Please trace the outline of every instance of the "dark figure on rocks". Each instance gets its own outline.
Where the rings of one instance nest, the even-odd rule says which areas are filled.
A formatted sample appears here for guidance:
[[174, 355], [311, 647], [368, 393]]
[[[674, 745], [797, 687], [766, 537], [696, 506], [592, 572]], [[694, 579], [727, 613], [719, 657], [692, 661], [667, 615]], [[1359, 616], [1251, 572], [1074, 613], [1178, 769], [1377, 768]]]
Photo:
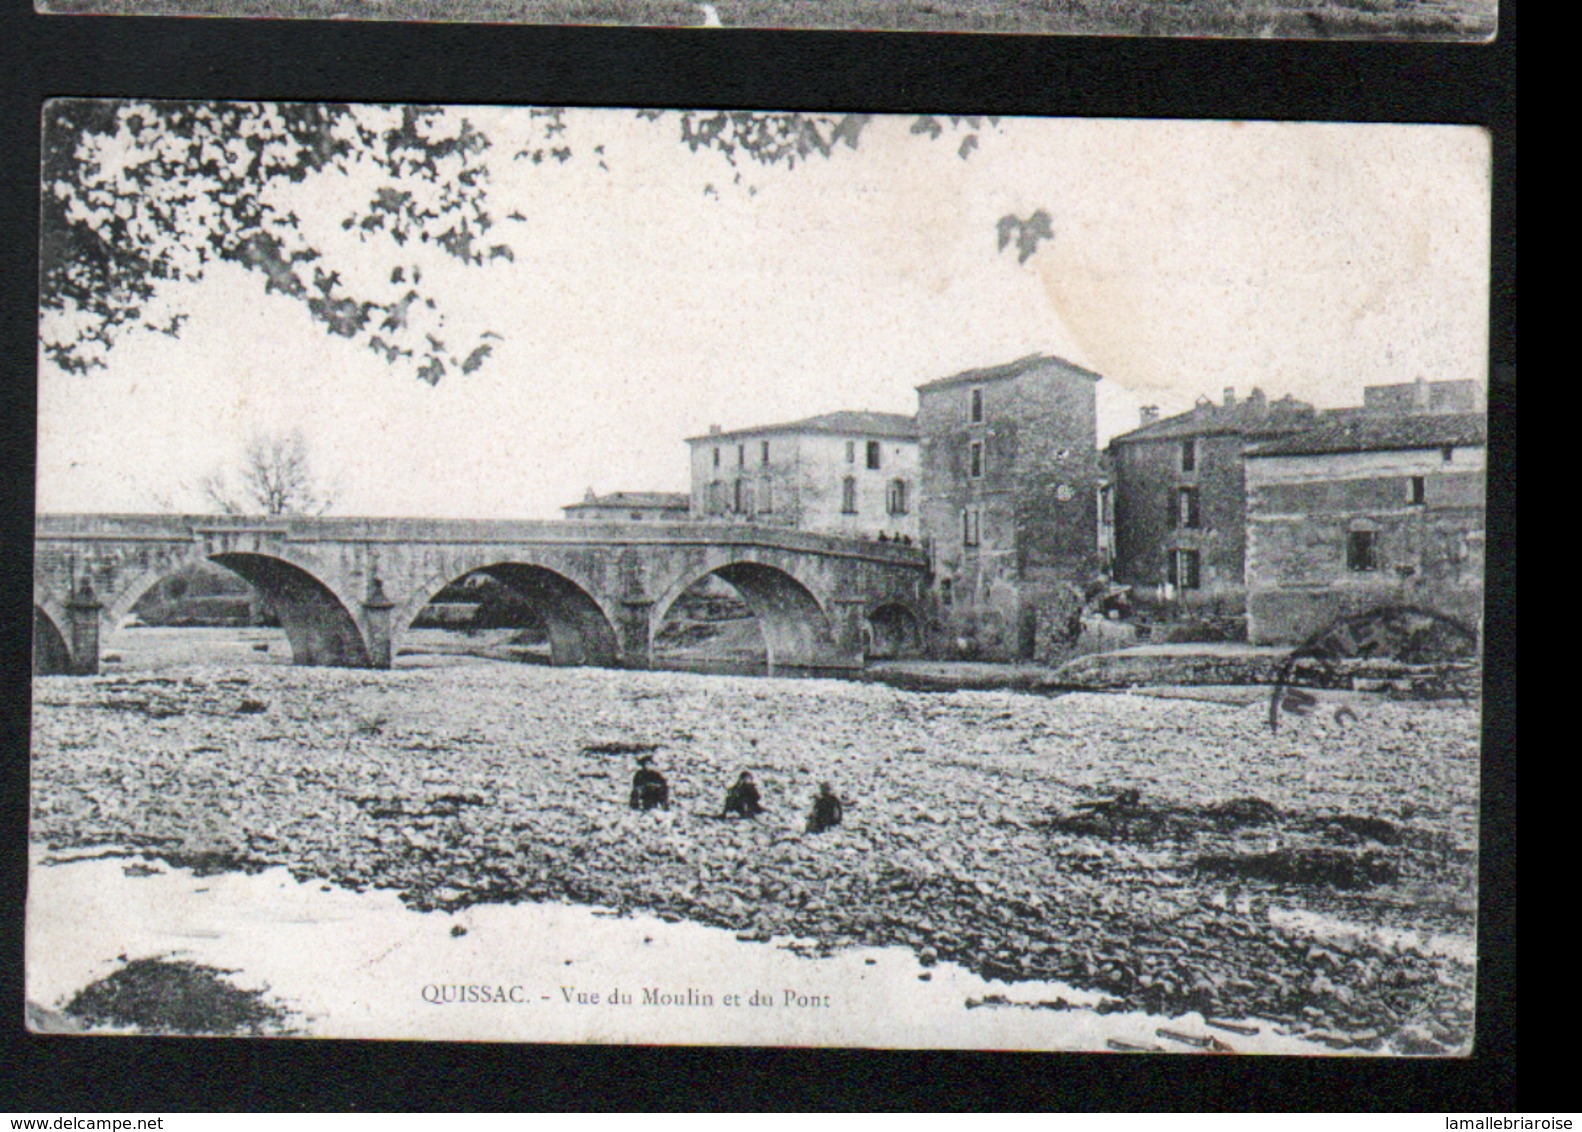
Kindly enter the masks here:
[[828, 781], [821, 783], [819, 793], [815, 798], [807, 822], [807, 833], [820, 833], [841, 824], [843, 813], [842, 803], [835, 794]]
[[754, 818], [763, 812], [760, 794], [750, 771], [743, 770], [735, 783], [727, 792], [721, 817], [739, 816], [745, 818]]
[[634, 774], [630, 798], [630, 808], [644, 811], [656, 808], [669, 808], [669, 790], [668, 783], [662, 773], [651, 766], [651, 756], [643, 755], [638, 758], [639, 769]]

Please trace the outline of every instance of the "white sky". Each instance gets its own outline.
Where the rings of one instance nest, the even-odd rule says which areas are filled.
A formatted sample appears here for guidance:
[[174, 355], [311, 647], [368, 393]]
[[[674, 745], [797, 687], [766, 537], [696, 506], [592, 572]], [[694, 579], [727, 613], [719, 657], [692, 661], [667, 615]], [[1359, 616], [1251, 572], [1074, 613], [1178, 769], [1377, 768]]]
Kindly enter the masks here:
[[[1462, 127], [1005, 119], [966, 161], [956, 156], [959, 135], [934, 142], [908, 134], [913, 118], [876, 119], [855, 150], [790, 171], [746, 166], [740, 186], [722, 157], [681, 147], [675, 118], [641, 122], [629, 111], [567, 111], [574, 158], [564, 166], [508, 161], [510, 137], [527, 126], [523, 110], [466, 110], [496, 140], [490, 207], [498, 218], [518, 209], [529, 220], [504, 227], [517, 258], [478, 269], [425, 267], [427, 289], [451, 315], [450, 333], [491, 329], [505, 337], [481, 371], [428, 386], [354, 342], [325, 335], [296, 301], [263, 294], [262, 277], [226, 266], [170, 297], [192, 316], [179, 339], [128, 334], [99, 372], [66, 375], [40, 359], [38, 508], [43, 511], [201, 509], [192, 484], [236, 459], [251, 433], [301, 428], [340, 514], [555, 518], [589, 486], [599, 491], [688, 489], [687, 436], [848, 408], [914, 412], [916, 384], [1042, 349], [1099, 371], [1100, 441], [1135, 426], [1140, 403], [1176, 412], [1228, 385], [1330, 405], [1358, 403], [1365, 383], [1486, 378], [1490, 151], [1485, 133]], [[320, 223], [326, 250], [387, 275], [394, 259], [385, 246], [348, 244], [335, 224], [366, 186], [323, 182], [303, 192], [302, 214]], [[998, 218], [1049, 211], [1056, 233], [1025, 265], [995, 247]]]

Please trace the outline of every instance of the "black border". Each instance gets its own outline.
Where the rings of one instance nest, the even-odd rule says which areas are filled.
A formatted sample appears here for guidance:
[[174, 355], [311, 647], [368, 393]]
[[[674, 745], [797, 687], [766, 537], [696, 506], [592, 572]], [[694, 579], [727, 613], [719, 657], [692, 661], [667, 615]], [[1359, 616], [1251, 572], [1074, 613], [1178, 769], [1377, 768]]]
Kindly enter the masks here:
[[[1540, 1108], [1536, 1073], [1517, 1092], [1515, 906], [1515, 0], [1502, 0], [1500, 35], [1491, 45], [1000, 36], [971, 34], [706, 31], [35, 15], [24, 1], [5, 0], [0, 16], [4, 92], [0, 331], [5, 377], [0, 383], [4, 606], [0, 608], [0, 907], [0, 1109], [65, 1112], [231, 1110], [879, 1109], [1509, 1111]], [[372, 1042], [37, 1038], [22, 1031], [21, 910], [25, 890], [30, 611], [23, 601], [31, 564], [39, 106], [55, 95], [825, 109], [1128, 117], [1344, 120], [1478, 124], [1493, 132], [1494, 181], [1487, 675], [1477, 1052], [1460, 1061], [477, 1045]]]

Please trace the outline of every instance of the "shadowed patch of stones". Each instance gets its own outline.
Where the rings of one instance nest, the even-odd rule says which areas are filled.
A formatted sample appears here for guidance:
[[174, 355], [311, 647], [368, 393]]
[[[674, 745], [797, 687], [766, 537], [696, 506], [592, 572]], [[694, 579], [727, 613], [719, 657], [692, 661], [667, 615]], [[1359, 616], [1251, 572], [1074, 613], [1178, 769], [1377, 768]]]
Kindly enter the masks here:
[[1347, 890], [1367, 889], [1399, 880], [1399, 871], [1390, 861], [1374, 850], [1358, 853], [1326, 848], [1282, 848], [1267, 853], [1200, 856], [1194, 864], [1199, 872], [1242, 879], [1254, 879], [1276, 884], [1321, 885]]
[[622, 740], [596, 743], [582, 746], [580, 754], [620, 756], [652, 753], [660, 749], [660, 744]]
[[1207, 832], [1226, 832], [1244, 828], [1270, 825], [1280, 818], [1280, 811], [1270, 803], [1255, 797], [1238, 798], [1202, 806], [1173, 806], [1156, 804], [1143, 800], [1137, 791], [1123, 791], [1119, 796], [1108, 800], [1079, 804], [1074, 813], [1055, 815], [1033, 825], [1055, 833], [1148, 843], [1163, 841], [1187, 841]]
[[267, 999], [264, 992], [237, 988], [223, 977], [235, 973], [189, 962], [159, 958], [139, 958], [78, 992], [63, 1008], [65, 1014], [90, 1026], [107, 1026], [159, 1034], [280, 1035], [289, 1033], [290, 1012]]

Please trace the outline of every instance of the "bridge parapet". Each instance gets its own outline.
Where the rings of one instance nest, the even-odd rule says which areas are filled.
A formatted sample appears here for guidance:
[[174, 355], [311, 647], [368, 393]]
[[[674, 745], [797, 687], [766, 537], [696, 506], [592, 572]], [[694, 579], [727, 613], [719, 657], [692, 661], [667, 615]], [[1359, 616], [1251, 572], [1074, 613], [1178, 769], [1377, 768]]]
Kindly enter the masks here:
[[491, 544], [548, 543], [567, 545], [674, 545], [753, 546], [866, 559], [893, 564], [927, 567], [928, 557], [921, 548], [898, 543], [746, 523], [692, 523], [538, 520], [444, 519], [387, 517], [94, 514], [39, 514], [34, 525], [37, 539], [183, 540], [204, 536], [252, 533], [305, 542]]

